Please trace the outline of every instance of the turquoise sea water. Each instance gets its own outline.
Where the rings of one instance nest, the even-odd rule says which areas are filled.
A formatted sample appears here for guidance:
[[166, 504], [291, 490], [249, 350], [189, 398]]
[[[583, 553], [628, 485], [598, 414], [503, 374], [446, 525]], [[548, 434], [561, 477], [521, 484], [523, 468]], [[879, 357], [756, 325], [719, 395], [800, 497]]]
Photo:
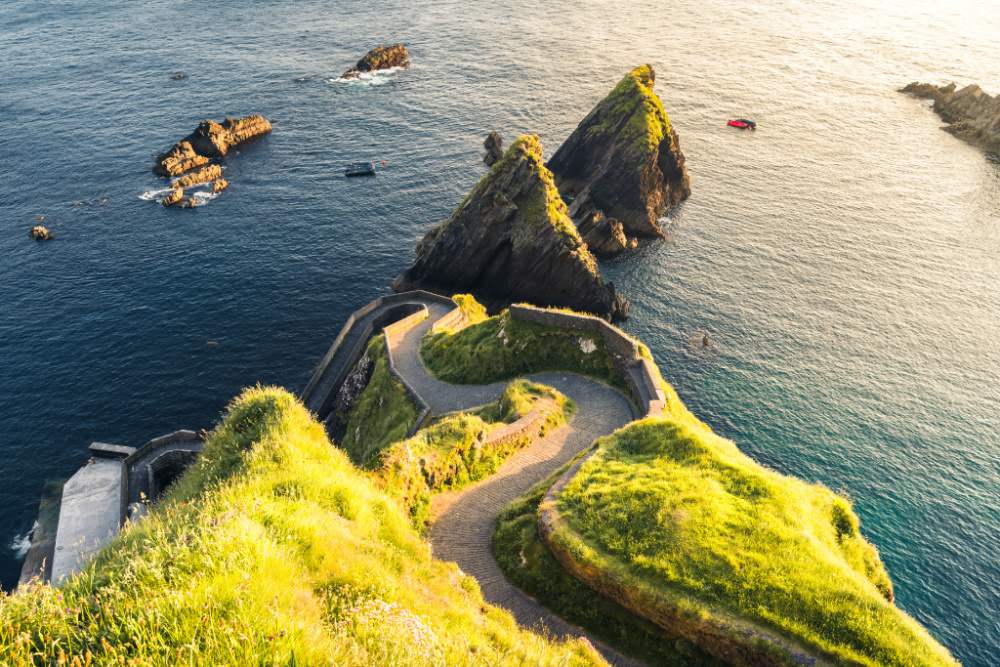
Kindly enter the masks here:
[[[649, 61], [657, 71], [657, 87], [687, 155], [694, 195], [669, 216], [670, 241], [655, 242], [601, 268], [634, 303], [626, 329], [648, 342], [665, 374], [695, 413], [758, 460], [776, 469], [849, 493], [888, 566], [901, 604], [970, 667], [1000, 665], [1000, 314], [1000, 162], [942, 132], [928, 105], [893, 92], [911, 80], [970, 83], [1000, 94], [1000, 19], [990, 2], [730, 2], [682, 0], [674, 3], [522, 2], [147, 2], [7, 0], [0, 5], [0, 188], [0, 445], [5, 455], [0, 486], [0, 580], [13, 586], [44, 479], [72, 474], [94, 440], [134, 445], [175, 428], [204, 428], [242, 387], [259, 381], [300, 389], [350, 311], [380, 294], [410, 261], [415, 241], [450, 212], [483, 173], [481, 141], [488, 131], [539, 134], [549, 155], [627, 70]], [[165, 187], [149, 170], [153, 157], [206, 119], [251, 114], [272, 118], [275, 131], [224, 161], [230, 190], [194, 211], [167, 210], [141, 195]], [[350, 84], [330, 81], [372, 46], [396, 41], [411, 49], [411, 69]], [[360, 159], [388, 162], [377, 179], [343, 179], [342, 165]], [[42, 245], [25, 234], [40, 216], [58, 239]], [[758, 120], [753, 135], [724, 126], [736, 115]], [[718, 346], [707, 355], [690, 341], [707, 331]]]

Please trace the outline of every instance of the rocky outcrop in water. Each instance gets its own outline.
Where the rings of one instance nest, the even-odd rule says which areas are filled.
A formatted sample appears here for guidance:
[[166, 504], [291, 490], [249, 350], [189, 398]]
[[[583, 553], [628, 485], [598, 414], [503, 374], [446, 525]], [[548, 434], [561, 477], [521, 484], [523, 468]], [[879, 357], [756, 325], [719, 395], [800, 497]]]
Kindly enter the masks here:
[[220, 158], [225, 156], [230, 148], [244, 141], [271, 131], [271, 123], [259, 115], [254, 115], [238, 119], [226, 118], [222, 124], [207, 120], [200, 123], [196, 130], [176, 144], [170, 150], [157, 156], [152, 170], [160, 175], [175, 176], [207, 164], [210, 158]]
[[228, 182], [224, 179], [218, 178], [213, 185], [212, 193], [214, 194], [220, 192], [228, 187]]
[[165, 197], [162, 201], [162, 206], [176, 206], [186, 208], [192, 207], [193, 198], [189, 201], [184, 200], [184, 193], [182, 188], [176, 188]]
[[169, 151], [159, 154], [156, 158], [156, 163], [153, 168], [154, 173], [164, 176], [176, 176], [197, 168], [208, 163], [210, 158], [195, 153], [189, 142], [183, 141], [174, 145]]
[[662, 104], [653, 90], [656, 75], [651, 65], [644, 65], [628, 73], [603, 101], [591, 111], [547, 163], [561, 193], [574, 197], [569, 213], [574, 216], [596, 209], [621, 222], [625, 231], [631, 234], [649, 237], [663, 237], [658, 221], [669, 206], [676, 204], [690, 195], [690, 183], [676, 133], [671, 126]]
[[358, 61], [355, 66], [343, 74], [342, 78], [348, 79], [357, 77], [366, 72], [389, 69], [396, 67], [405, 68], [409, 66], [407, 50], [401, 44], [396, 44], [390, 47], [380, 46], [371, 51]]
[[482, 160], [488, 165], [491, 166], [501, 159], [504, 153], [503, 148], [502, 136], [496, 131], [491, 131], [483, 143], [487, 151]]
[[50, 240], [56, 237], [43, 226], [35, 226], [29, 230], [29, 236], [36, 241]]
[[221, 166], [213, 164], [205, 167], [196, 172], [190, 173], [182, 177], [172, 184], [172, 188], [182, 189], [190, 186], [213, 181], [217, 179], [221, 178]]
[[583, 217], [577, 226], [578, 230], [589, 250], [594, 254], [600, 257], [607, 257], [619, 254], [625, 250], [637, 247], [637, 242], [635, 238], [629, 238], [625, 235], [622, 223], [616, 219], [607, 217], [600, 211], [592, 211]]
[[423, 288], [444, 293], [470, 292], [494, 310], [514, 302], [525, 301], [544, 306], [566, 307], [592, 313], [614, 322], [627, 318], [629, 301], [615, 293], [614, 284], [602, 282], [595, 260], [581, 240], [553, 183], [551, 173], [543, 166], [542, 149], [537, 136], [521, 136], [512, 145], [446, 221], [428, 233], [417, 246], [414, 265], [399, 275], [392, 286], [397, 292]]
[[934, 100], [933, 110], [949, 125], [944, 130], [969, 143], [991, 152], [1000, 153], [1000, 95], [993, 97], [987, 94], [977, 85], [969, 85], [957, 91], [954, 83], [942, 87], [914, 82], [899, 90], [919, 98]]

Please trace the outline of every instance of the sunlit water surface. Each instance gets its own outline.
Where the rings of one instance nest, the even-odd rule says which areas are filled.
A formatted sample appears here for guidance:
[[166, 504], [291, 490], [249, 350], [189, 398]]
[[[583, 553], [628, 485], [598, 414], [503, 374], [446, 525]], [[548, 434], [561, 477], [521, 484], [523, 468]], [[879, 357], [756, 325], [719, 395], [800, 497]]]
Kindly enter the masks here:
[[[889, 567], [900, 603], [970, 667], [1000, 665], [1000, 441], [997, 405], [1000, 392], [1000, 162], [942, 132], [928, 105], [893, 92], [910, 80], [973, 82], [1000, 93], [1000, 18], [987, 0], [868, 3], [818, 1], [629, 3], [554, 2], [148, 2], [7, 0], [0, 5], [0, 156], [0, 444], [5, 456], [0, 494], [0, 577], [7, 588], [15, 583], [43, 480], [72, 474], [92, 440], [134, 445], [175, 428], [208, 428], [239, 388], [261, 381], [300, 389], [350, 311], [382, 293], [412, 258], [412, 246], [427, 229], [444, 218], [483, 173], [481, 140], [489, 130], [538, 133], [550, 154], [597, 101], [632, 67], [649, 61], [688, 160], [694, 195], [669, 217], [670, 241], [652, 243], [601, 268], [634, 303], [626, 328], [648, 342], [665, 374], [695, 413], [765, 465], [849, 493]], [[229, 191], [193, 211], [168, 210], [140, 195], [166, 186], [149, 171], [153, 158], [204, 119], [253, 113], [272, 119], [275, 131], [225, 160]], [[352, 84], [330, 81], [372, 46], [397, 41], [410, 48], [413, 67]], [[388, 162], [376, 179], [344, 179], [342, 165], [360, 159]], [[25, 232], [41, 215], [56, 241], [30, 243]], [[724, 125], [733, 116], [750, 116], [760, 124], [753, 135]], [[690, 341], [704, 331], [718, 344], [708, 355]]]

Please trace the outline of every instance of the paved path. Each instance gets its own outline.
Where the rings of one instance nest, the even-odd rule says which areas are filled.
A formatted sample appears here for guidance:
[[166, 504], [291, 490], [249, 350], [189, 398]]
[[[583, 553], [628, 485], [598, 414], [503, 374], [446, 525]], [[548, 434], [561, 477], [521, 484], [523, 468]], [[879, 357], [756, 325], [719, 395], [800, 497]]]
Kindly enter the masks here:
[[[618, 392], [604, 385], [577, 375], [551, 373], [528, 376], [531, 380], [554, 387], [577, 402], [578, 411], [571, 423], [548, 434], [510, 457], [496, 474], [477, 484], [456, 493], [435, 495], [433, 506], [438, 518], [431, 530], [431, 543], [436, 559], [455, 562], [462, 571], [477, 579], [486, 601], [507, 609], [523, 627], [541, 626], [557, 637], [588, 636], [582, 629], [572, 626], [548, 611], [506, 581], [495, 562], [492, 553], [492, 536], [499, 511], [591, 446], [595, 439], [612, 432], [636, 418], [630, 402]], [[507, 383], [477, 386], [451, 385], [434, 380], [420, 361], [418, 351], [420, 339], [448, 309], [440, 304], [428, 304], [432, 316], [405, 331], [390, 337], [389, 344], [397, 370], [437, 414], [472, 408], [497, 400]], [[611, 664], [634, 667], [644, 664], [625, 657], [591, 637], [587, 637]]]

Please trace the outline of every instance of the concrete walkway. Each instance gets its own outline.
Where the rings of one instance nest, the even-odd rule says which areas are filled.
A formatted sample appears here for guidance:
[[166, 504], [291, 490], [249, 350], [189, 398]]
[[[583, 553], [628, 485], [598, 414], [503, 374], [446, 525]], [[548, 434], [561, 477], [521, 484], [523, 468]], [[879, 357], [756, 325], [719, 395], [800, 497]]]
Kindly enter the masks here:
[[[496, 474], [459, 492], [436, 495], [432, 505], [438, 518], [431, 531], [431, 543], [436, 559], [455, 562], [462, 571], [476, 579], [486, 601], [508, 610], [523, 627], [542, 627], [556, 637], [587, 637], [611, 664], [627, 667], [638, 667], [644, 663], [627, 658], [551, 613], [507, 582], [495, 562], [492, 553], [492, 536], [499, 511], [591, 446], [596, 439], [612, 432], [635, 419], [631, 403], [618, 392], [597, 382], [572, 374], [550, 373], [528, 376], [531, 380], [554, 387], [577, 402], [578, 411], [571, 423], [537, 440], [508, 459]], [[439, 318], [449, 311], [441, 304], [428, 304], [432, 316], [403, 332], [391, 336], [388, 342], [396, 369], [437, 414], [469, 409], [497, 400], [507, 383], [472, 386], [450, 385], [434, 379], [420, 361], [418, 351], [421, 338]]]

